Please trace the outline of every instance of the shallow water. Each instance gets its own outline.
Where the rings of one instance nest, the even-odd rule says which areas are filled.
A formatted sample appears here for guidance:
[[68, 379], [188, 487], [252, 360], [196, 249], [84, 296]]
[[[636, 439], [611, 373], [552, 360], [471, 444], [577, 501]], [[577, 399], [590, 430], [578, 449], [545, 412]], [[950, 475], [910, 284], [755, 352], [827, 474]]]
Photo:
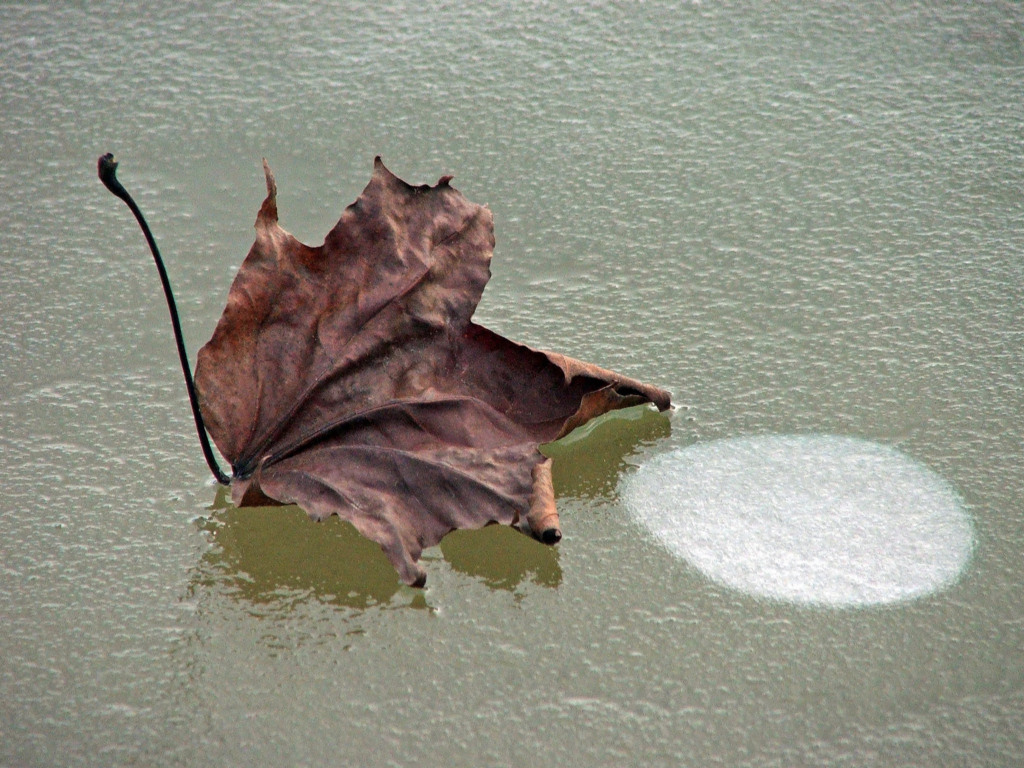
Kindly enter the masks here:
[[[0, 765], [797, 765], [1008, 765], [1024, 751], [1024, 559], [1022, 416], [1024, 412], [1024, 16], [1016, 4], [776, 4], [751, 11], [710, 4], [371, 6], [331, 3], [6, 6], [0, 32], [0, 234], [0, 521]], [[95, 179], [96, 156], [111, 150], [165, 251], [192, 354], [211, 334], [264, 192], [260, 159], [266, 156], [277, 177], [282, 225], [316, 244], [368, 180], [374, 154], [413, 184], [451, 173], [459, 190], [494, 210], [498, 248], [478, 318], [509, 337], [583, 358], [672, 389], [680, 407], [670, 418], [641, 410], [615, 415], [551, 448], [565, 540], [553, 551], [501, 528], [454, 535], [426, 555], [427, 590], [400, 587], [383, 556], [342, 524], [308, 525], [297, 510], [234, 510], [211, 484], [196, 443], [154, 268], [127, 211]], [[789, 605], [722, 586], [672, 554], [630, 516], [618, 489], [637, 468], [677, 448], [748, 435], [846, 435], [894, 448], [955, 489], [974, 527], [975, 552], [959, 580], [916, 600], [856, 609]]]

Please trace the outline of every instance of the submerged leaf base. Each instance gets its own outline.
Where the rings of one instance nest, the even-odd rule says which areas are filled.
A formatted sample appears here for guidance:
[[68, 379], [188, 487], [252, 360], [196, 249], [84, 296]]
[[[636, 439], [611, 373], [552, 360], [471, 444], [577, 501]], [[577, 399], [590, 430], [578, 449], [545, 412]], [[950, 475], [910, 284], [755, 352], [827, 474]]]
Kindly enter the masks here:
[[437, 544], [448, 531], [497, 523], [516, 526], [551, 545], [562, 538], [551, 480], [551, 462], [537, 450], [603, 412], [645, 403], [668, 409], [671, 395], [663, 390], [574, 359], [516, 344], [471, 321], [489, 276], [494, 243], [492, 215], [487, 208], [470, 202], [443, 177], [436, 186], [412, 186], [393, 175], [377, 157], [370, 182], [318, 248], [304, 245], [278, 226], [275, 180], [265, 164], [268, 194], [256, 219], [257, 238], [230, 288], [226, 309], [211, 339], [199, 353], [195, 380], [209, 432], [233, 468], [232, 497], [237, 505], [298, 504], [316, 521], [337, 514], [381, 546], [405, 583], [422, 587], [427, 575], [418, 562], [422, 549]]

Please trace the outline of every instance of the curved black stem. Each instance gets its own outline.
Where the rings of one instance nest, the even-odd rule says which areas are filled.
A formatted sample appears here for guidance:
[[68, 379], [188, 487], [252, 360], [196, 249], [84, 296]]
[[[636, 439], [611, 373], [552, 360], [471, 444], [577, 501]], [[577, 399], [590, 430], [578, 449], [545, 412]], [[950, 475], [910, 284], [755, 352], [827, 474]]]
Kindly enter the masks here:
[[218, 465], [208, 438], [205, 426], [199, 406], [198, 398], [189, 364], [178, 314], [165, 266], [147, 222], [134, 200], [116, 178], [117, 163], [110, 152], [98, 158], [98, 176], [109, 191], [126, 203], [138, 222], [145, 236], [158, 270], [169, 310], [176, 343], [195, 423], [206, 462], [217, 481], [224, 485], [229, 485], [230, 479]]

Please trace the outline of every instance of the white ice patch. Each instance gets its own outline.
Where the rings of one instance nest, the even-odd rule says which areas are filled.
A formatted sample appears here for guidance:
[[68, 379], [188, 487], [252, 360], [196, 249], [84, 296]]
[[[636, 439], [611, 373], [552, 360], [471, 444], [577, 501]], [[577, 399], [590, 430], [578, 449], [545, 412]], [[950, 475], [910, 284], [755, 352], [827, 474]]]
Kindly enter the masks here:
[[930, 593], [954, 582], [968, 561], [974, 545], [972, 525], [954, 489], [939, 476], [895, 449], [857, 439], [832, 436], [770, 436], [731, 439], [691, 446], [653, 458], [625, 481], [624, 498], [631, 512], [673, 553], [687, 560], [713, 580], [755, 595], [805, 604], [864, 605], [900, 601]]

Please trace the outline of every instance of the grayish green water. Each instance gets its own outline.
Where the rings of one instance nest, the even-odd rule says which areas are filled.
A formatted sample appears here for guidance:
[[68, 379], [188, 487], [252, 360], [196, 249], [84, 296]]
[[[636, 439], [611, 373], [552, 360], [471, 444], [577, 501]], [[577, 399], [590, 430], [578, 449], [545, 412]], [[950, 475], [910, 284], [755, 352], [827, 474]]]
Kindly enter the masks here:
[[[0, 764], [5, 766], [238, 765], [1013, 765], [1024, 751], [1024, 461], [1021, 456], [1024, 407], [1024, 17], [1018, 4], [774, 4], [751, 8], [656, 3], [395, 5], [169, 3], [5, 6], [0, 24], [0, 531]], [[670, 388], [682, 407], [670, 418], [627, 412], [551, 448], [565, 540], [553, 551], [503, 529], [453, 535], [427, 554], [428, 589], [401, 588], [380, 552], [340, 524], [311, 525], [298, 510], [233, 510], [211, 484], [194, 437], [155, 272], [127, 210], [95, 180], [95, 157], [112, 150], [164, 249], [193, 353], [211, 334], [264, 192], [259, 158], [267, 157], [277, 176], [282, 225], [316, 244], [368, 180], [374, 154], [414, 184], [452, 173], [461, 191], [494, 209], [498, 243], [491, 280], [477, 317], [507, 336], [581, 357]], [[750, 434], [840, 434], [892, 446], [936, 473], [958, 491], [973, 522], [977, 549], [954, 585], [914, 601], [873, 608], [811, 608], [758, 599], [713, 583], [670, 553], [628, 515], [619, 483], [646, 460], [686, 445]]]

